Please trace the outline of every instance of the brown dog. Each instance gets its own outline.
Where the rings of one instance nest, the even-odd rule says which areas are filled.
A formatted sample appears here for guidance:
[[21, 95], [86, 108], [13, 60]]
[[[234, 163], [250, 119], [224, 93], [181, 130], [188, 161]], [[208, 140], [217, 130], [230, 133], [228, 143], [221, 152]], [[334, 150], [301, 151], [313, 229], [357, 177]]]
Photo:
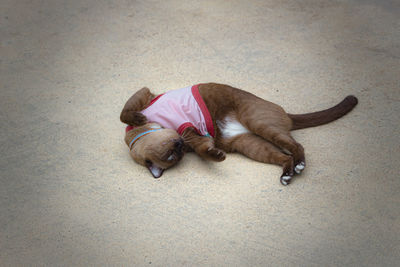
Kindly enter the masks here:
[[143, 88], [137, 92], [128, 100], [123, 109], [120, 118], [122, 122], [128, 124], [125, 140], [130, 148], [130, 154], [136, 162], [147, 167], [156, 179], [160, 177], [165, 169], [169, 168], [181, 160], [185, 151], [194, 151], [202, 157], [209, 160], [220, 161], [225, 160], [225, 152], [239, 152], [250, 158], [260, 162], [276, 164], [284, 167], [280, 180], [283, 185], [289, 184], [295, 173], [300, 173], [305, 167], [304, 148], [290, 136], [290, 131], [324, 124], [335, 120], [343, 116], [354, 108], [358, 102], [357, 98], [353, 96], [348, 96], [341, 102], [332, 108], [322, 111], [299, 115], [287, 114], [281, 107], [242, 90], [220, 84], [208, 83], [173, 91], [157, 97], [151, 93], [148, 88]]

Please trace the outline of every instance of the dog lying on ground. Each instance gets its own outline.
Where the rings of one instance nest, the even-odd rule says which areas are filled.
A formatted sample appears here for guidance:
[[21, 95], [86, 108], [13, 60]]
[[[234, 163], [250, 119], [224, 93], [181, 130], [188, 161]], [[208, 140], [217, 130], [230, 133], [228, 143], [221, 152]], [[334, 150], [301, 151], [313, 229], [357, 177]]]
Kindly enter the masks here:
[[196, 85], [168, 92], [158, 96], [153, 95], [148, 88], [143, 88], [137, 92], [128, 100], [123, 109], [120, 116], [121, 121], [127, 124], [125, 141], [129, 147], [132, 158], [138, 163], [147, 167], [155, 178], [159, 178], [165, 170], [173, 166], [179, 162], [186, 151], [193, 151], [206, 160], [223, 161], [226, 156], [225, 152], [238, 152], [256, 161], [280, 165], [284, 169], [279, 181], [284, 185], [289, 185], [294, 175], [302, 172], [306, 165], [303, 147], [292, 138], [290, 131], [329, 123], [345, 115], [357, 105], [358, 101], [355, 96], [347, 96], [342, 102], [331, 108], [322, 111], [298, 115], [288, 114], [280, 106], [260, 98], [250, 93], [227, 85], [210, 83]]

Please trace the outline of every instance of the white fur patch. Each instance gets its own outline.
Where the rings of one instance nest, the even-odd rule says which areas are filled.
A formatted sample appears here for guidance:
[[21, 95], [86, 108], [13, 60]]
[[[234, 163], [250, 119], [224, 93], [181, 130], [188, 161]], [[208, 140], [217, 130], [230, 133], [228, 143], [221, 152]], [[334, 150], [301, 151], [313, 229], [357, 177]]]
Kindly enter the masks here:
[[281, 183], [284, 185], [288, 185], [290, 181], [292, 178], [292, 176], [282, 176], [281, 179]]
[[299, 174], [305, 167], [305, 163], [304, 162], [300, 162], [300, 163], [296, 165], [295, 170], [295, 172]]
[[292, 178], [292, 176], [282, 176], [282, 179], [286, 181], [293, 179]]
[[230, 117], [226, 117], [223, 121], [216, 121], [217, 125], [221, 131], [223, 137], [226, 138], [230, 138], [239, 135], [247, 133], [251, 132], [250, 131], [234, 118]]

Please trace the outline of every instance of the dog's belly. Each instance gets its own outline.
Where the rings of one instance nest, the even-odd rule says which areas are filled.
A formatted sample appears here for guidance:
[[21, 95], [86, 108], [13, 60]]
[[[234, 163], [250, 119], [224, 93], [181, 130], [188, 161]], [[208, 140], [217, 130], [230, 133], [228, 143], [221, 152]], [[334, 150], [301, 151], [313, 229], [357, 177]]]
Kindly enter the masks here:
[[230, 138], [243, 134], [251, 132], [239, 122], [235, 117], [231, 116], [227, 116], [222, 120], [217, 120], [216, 123], [220, 131], [223, 138]]

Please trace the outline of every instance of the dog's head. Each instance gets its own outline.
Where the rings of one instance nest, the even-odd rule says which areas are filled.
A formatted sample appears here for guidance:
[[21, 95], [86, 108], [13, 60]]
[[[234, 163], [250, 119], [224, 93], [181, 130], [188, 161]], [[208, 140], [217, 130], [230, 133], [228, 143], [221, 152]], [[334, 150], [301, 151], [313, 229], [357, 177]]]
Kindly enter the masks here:
[[175, 130], [163, 128], [157, 124], [149, 123], [144, 126], [138, 127], [126, 132], [125, 140], [130, 148], [130, 154], [136, 162], [148, 168], [154, 178], [158, 178], [162, 175], [164, 170], [176, 165], [182, 158], [184, 154], [184, 144], [183, 140]]

